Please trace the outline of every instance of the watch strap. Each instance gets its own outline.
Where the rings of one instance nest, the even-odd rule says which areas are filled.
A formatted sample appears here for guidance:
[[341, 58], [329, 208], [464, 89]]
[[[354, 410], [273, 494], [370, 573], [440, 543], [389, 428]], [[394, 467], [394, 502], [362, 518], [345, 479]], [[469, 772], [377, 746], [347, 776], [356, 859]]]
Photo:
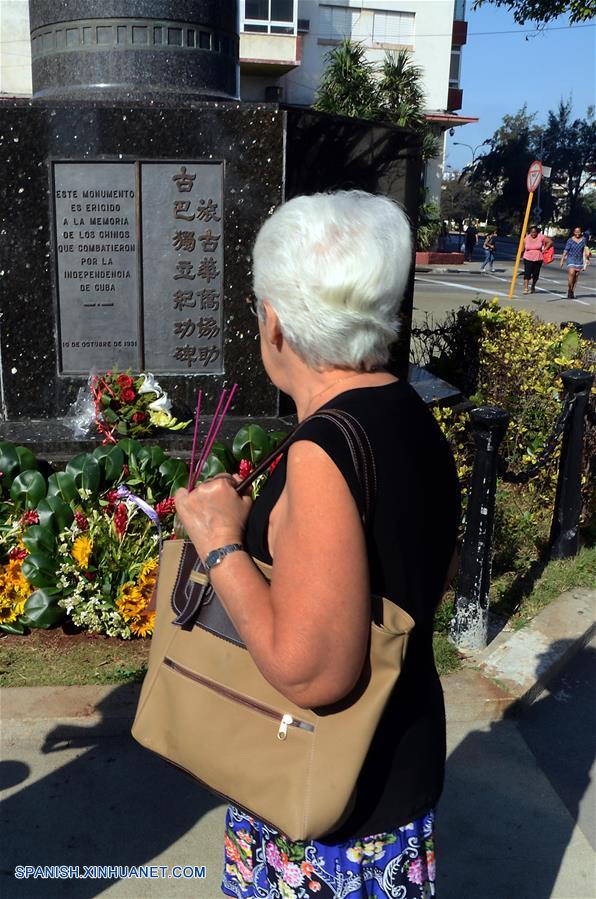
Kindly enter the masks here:
[[218, 548], [209, 552], [206, 556], [203, 565], [205, 571], [208, 575], [212, 568], [219, 564], [222, 560], [226, 556], [236, 551], [244, 551], [244, 545], [237, 543], [233, 543]]

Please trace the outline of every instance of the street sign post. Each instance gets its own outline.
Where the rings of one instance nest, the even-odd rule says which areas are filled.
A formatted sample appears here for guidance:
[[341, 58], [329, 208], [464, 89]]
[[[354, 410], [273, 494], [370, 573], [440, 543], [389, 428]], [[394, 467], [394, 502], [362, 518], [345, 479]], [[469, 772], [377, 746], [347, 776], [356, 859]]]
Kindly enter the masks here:
[[528, 171], [527, 178], [528, 199], [525, 212], [512, 278], [508, 297], [511, 298], [513, 294], [525, 237], [529, 219], [534, 193], [539, 186], [543, 172], [543, 167], [541, 161], [536, 160], [531, 163]]

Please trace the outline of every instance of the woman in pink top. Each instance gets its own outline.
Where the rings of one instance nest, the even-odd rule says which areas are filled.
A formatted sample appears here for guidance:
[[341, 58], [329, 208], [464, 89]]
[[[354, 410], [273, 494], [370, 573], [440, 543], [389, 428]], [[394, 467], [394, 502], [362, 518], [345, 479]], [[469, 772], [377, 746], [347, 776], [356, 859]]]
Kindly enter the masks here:
[[[542, 265], [544, 251], [552, 244], [552, 240], [541, 234], [539, 226], [533, 225], [524, 240], [524, 294], [534, 293], [536, 283], [539, 277], [540, 269]], [[531, 290], [529, 289], [531, 280]]]

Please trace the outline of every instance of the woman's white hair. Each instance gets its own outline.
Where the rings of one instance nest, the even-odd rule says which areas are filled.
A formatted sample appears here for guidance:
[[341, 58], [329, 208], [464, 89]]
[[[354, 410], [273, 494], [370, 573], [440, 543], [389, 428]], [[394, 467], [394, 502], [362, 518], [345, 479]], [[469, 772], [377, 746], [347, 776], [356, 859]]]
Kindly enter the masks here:
[[389, 350], [397, 335], [397, 315], [410, 270], [412, 245], [409, 221], [399, 205], [388, 198], [354, 190], [297, 197], [280, 206], [259, 230], [254, 249], [254, 292], [262, 315], [262, 300], [267, 300], [278, 316], [285, 339], [295, 352], [308, 364], [318, 370], [334, 366], [368, 370], [388, 362]]

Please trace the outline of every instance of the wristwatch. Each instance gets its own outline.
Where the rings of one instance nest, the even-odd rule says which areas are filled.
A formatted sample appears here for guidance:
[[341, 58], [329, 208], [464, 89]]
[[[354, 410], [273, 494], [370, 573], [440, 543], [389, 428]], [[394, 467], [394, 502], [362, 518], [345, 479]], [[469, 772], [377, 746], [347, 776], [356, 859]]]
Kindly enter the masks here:
[[208, 574], [212, 568], [220, 564], [224, 557], [236, 551], [243, 551], [244, 547], [240, 544], [234, 543], [210, 551], [205, 558], [204, 563], [205, 572]]

